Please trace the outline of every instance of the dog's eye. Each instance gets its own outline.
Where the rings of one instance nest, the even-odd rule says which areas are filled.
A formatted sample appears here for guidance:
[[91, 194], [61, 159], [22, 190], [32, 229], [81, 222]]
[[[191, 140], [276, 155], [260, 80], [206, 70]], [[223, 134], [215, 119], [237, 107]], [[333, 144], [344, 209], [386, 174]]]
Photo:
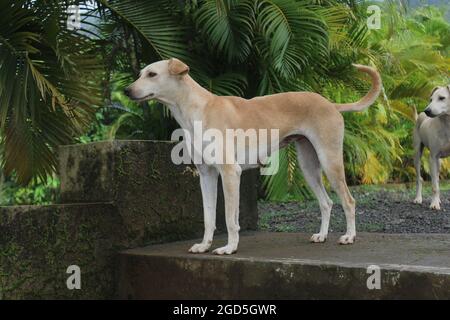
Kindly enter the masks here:
[[149, 76], [151, 78], [156, 76], [157, 74], [153, 72], [149, 72], [148, 74], [148, 78]]
[[440, 96], [439, 96], [438, 100], [441, 101], [443, 101], [445, 98], [446, 97]]

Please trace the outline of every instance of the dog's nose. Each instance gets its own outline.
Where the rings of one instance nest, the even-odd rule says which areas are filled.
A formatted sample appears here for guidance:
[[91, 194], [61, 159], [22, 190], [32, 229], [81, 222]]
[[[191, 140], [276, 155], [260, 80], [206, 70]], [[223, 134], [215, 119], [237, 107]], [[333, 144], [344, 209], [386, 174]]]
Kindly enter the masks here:
[[130, 95], [130, 90], [128, 87], [124, 89], [124, 94], [129, 97]]
[[424, 112], [428, 117], [432, 117], [430, 116], [432, 115], [430, 110], [429, 109], [425, 109]]

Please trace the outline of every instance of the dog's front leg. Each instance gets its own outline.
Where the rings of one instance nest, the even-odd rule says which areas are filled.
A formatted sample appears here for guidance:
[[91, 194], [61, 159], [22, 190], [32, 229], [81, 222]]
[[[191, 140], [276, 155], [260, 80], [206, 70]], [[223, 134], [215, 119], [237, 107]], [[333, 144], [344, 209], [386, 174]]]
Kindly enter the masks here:
[[195, 244], [189, 249], [189, 252], [194, 253], [203, 253], [209, 250], [212, 243], [214, 232], [216, 228], [216, 214], [217, 192], [218, 171], [214, 167], [203, 164], [199, 164], [197, 167], [200, 177], [200, 182], [202, 194], [204, 215], [204, 223], [205, 227], [203, 239], [201, 243]]
[[236, 164], [234, 165], [223, 165], [221, 172], [225, 203], [225, 215], [228, 234], [228, 244], [225, 246], [214, 250], [213, 253], [221, 255], [226, 254], [231, 254], [237, 251], [239, 239], [239, 230], [240, 230], [238, 218], [239, 214], [239, 198], [241, 167]]
[[440, 197], [439, 182], [440, 160], [438, 156], [436, 155], [430, 154], [430, 171], [432, 182], [432, 199], [430, 207], [431, 209], [440, 210]]
[[[416, 142], [416, 141], [413, 143], [415, 144], [415, 148], [414, 163], [416, 174], [416, 196], [414, 200], [414, 203], [421, 204], [422, 202], [422, 187], [421, 166], [421, 158], [423, 151], [423, 146], [420, 142], [420, 141]], [[418, 139], [415, 136], [415, 140]]]

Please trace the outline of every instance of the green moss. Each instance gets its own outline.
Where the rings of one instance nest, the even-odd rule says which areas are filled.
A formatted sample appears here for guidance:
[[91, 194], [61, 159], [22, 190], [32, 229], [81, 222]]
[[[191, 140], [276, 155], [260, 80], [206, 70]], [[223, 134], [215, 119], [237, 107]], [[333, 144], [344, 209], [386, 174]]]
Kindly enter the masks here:
[[[0, 278], [1, 298], [6, 299], [67, 298], [112, 298], [114, 294], [114, 272], [116, 251], [112, 249], [111, 243], [115, 242], [118, 235], [119, 219], [111, 215], [112, 207], [107, 205], [62, 206], [36, 207], [17, 215], [7, 223], [0, 224], [0, 230], [5, 231], [0, 237], [1, 242], [8, 244], [2, 247], [0, 257]], [[84, 286], [82, 290], [67, 290], [66, 285], [66, 280], [68, 276], [65, 272], [68, 266], [73, 264], [79, 265], [82, 269], [82, 279]], [[9, 209], [2, 208], [3, 214]]]
[[[27, 299], [45, 298], [60, 299], [91, 298], [102, 299], [114, 297], [117, 256], [118, 250], [155, 243], [199, 237], [203, 231], [203, 212], [198, 177], [182, 173], [186, 166], [175, 166], [170, 159], [171, 143], [117, 141], [64, 147], [59, 171], [65, 173], [61, 177], [61, 199], [68, 203], [80, 203], [75, 205], [0, 208], [0, 243], [5, 244], [0, 247], [0, 298], [5, 299]], [[82, 290], [70, 290], [66, 289], [67, 267], [73, 264], [80, 266], [82, 274]], [[246, 229], [246, 214], [256, 221], [256, 197], [251, 194], [242, 196], [242, 229]], [[218, 209], [218, 227], [223, 226], [223, 204], [219, 198]], [[245, 212], [246, 202], [254, 202], [255, 211]], [[80, 202], [105, 202], [98, 204], [81, 204]]]

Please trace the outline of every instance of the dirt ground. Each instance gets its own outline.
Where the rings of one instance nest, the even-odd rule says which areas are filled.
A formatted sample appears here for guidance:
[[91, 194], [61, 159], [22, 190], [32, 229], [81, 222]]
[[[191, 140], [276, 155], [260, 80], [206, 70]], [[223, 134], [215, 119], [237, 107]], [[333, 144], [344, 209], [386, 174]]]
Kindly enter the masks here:
[[[441, 183], [441, 211], [429, 210], [431, 191], [429, 184], [424, 185], [424, 203], [419, 205], [412, 203], [415, 193], [415, 187], [408, 185], [360, 186], [350, 188], [356, 202], [356, 230], [362, 232], [407, 233], [450, 233], [450, 181]], [[260, 201], [258, 205], [259, 213], [259, 229], [268, 231], [289, 232], [304, 232], [315, 233], [319, 231], [321, 218], [317, 200], [298, 202], [276, 202]], [[330, 221], [330, 232], [344, 232], [346, 224], [343, 210], [335, 194], [329, 193], [334, 203]]]

